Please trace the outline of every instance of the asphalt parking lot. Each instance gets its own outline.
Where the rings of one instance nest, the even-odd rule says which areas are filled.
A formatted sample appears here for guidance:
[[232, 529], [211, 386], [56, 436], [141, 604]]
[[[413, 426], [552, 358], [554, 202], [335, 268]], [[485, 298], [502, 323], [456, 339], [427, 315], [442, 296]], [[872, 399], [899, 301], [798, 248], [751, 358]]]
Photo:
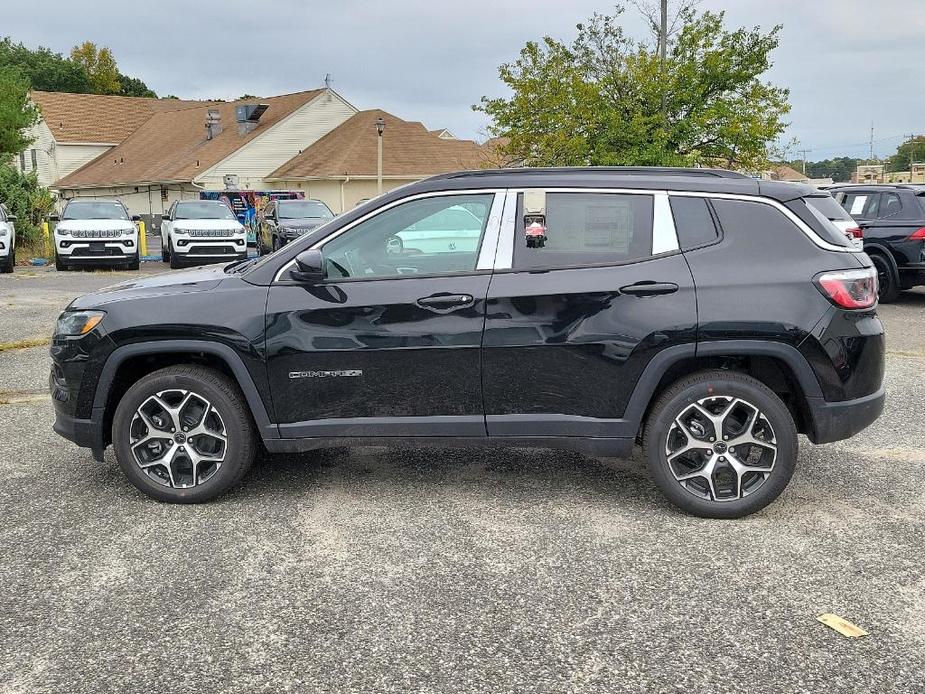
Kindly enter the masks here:
[[[185, 507], [160, 504], [142, 495], [123, 478], [110, 450], [103, 464], [51, 432], [52, 408], [46, 395], [47, 345], [0, 352], [0, 692], [164, 691], [497, 692], [543, 691], [640, 692], [923, 692], [925, 683], [925, 292], [917, 291], [880, 310], [888, 331], [887, 411], [875, 425], [851, 441], [816, 447], [803, 440], [796, 475], [780, 499], [762, 512], [740, 521], [708, 521], [682, 515], [667, 504], [644, 474], [641, 460], [597, 460], [570, 453], [527, 450], [504, 452], [362, 449], [259, 461], [241, 487], [212, 504]], [[133, 273], [59, 273], [47, 268], [18, 268], [16, 274], [0, 276], [0, 344], [47, 337], [57, 314], [73, 296], [131, 277]], [[823, 612], [835, 612], [871, 632], [867, 637], [849, 640], [815, 620]], [[141, 273], [163, 271], [160, 263], [145, 263]]]

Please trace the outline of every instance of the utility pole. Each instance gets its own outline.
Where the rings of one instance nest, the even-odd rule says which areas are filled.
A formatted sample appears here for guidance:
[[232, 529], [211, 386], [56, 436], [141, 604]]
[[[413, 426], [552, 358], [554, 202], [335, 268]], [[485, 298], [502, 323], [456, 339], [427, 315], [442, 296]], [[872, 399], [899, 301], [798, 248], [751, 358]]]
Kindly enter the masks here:
[[915, 137], [914, 133], [910, 133], [909, 138], [909, 170], [910, 176], [909, 183], [913, 182], [913, 175], [914, 153]]
[[660, 19], [659, 42], [661, 85], [661, 107], [663, 122], [663, 127], [667, 127], [667, 115], [665, 86], [665, 67], [667, 55], [668, 25], [668, 0], [661, 0], [660, 5]]
[[813, 150], [804, 148], [804, 149], [798, 151], [800, 151], [802, 155], [802, 173], [806, 176], [806, 165], [807, 161], [806, 157], [807, 153]]

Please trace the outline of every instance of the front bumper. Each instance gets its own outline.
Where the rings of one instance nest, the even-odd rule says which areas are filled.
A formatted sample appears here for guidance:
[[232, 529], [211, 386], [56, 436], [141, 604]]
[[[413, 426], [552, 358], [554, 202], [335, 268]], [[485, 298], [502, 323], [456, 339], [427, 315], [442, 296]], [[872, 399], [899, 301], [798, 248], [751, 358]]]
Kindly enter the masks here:
[[122, 241], [114, 241], [61, 239], [56, 242], [56, 253], [62, 260], [75, 263], [79, 262], [92, 263], [123, 262], [132, 258], [138, 253], [138, 247], [135, 242], [129, 239]]
[[886, 390], [882, 387], [870, 395], [851, 400], [830, 403], [822, 398], [806, 398], [810, 413], [810, 419], [807, 435], [814, 444], [823, 444], [850, 438], [866, 428], [880, 416], [884, 408]]
[[96, 460], [102, 460], [104, 449], [102, 419], [103, 413], [94, 411], [91, 419], [81, 419], [68, 412], [66, 403], [71, 399], [71, 393], [55, 378], [54, 371], [49, 378], [49, 386], [55, 413], [55, 421], [52, 429], [58, 434], [79, 446], [91, 449]]
[[247, 247], [246, 238], [242, 237], [219, 239], [184, 238], [175, 240], [173, 246], [173, 253], [184, 258], [226, 258], [230, 260], [247, 256]]

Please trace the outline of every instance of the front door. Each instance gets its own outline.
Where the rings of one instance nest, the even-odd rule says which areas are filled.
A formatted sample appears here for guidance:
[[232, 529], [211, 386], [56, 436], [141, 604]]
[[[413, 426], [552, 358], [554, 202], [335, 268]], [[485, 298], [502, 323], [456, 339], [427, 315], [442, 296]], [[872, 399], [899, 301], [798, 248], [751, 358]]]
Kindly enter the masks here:
[[[692, 277], [678, 246], [667, 195], [663, 193], [551, 192], [546, 193], [546, 243], [540, 248], [526, 244], [523, 214], [523, 193], [518, 196], [509, 269], [497, 268], [489, 289], [483, 352], [483, 379], [488, 436], [569, 436], [630, 438], [636, 433], [631, 423], [623, 419], [630, 395], [642, 371], [656, 352], [672, 345], [696, 340], [696, 306]], [[511, 240], [502, 234], [498, 257]]]
[[284, 279], [271, 287], [268, 300], [266, 344], [269, 376], [276, 416], [283, 437], [340, 436], [485, 436], [479, 353], [493, 256], [488, 250], [496, 244], [503, 193], [493, 191], [419, 196], [375, 212], [316, 245], [325, 254], [326, 280], [313, 286]]

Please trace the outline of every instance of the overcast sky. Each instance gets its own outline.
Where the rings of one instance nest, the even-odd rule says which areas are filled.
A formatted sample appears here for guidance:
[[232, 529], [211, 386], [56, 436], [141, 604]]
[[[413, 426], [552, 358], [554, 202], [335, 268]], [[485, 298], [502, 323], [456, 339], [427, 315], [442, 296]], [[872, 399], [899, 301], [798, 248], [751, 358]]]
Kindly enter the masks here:
[[[391, 0], [376, 1], [342, 0], [161, 0], [135, 3], [122, 0], [93, 0], [78, 6], [62, 0], [4, 1], [0, 33], [33, 47], [41, 44], [66, 54], [75, 43], [87, 40], [112, 47], [122, 72], [139, 77], [161, 95], [172, 94], [185, 98], [233, 98], [245, 92], [265, 96], [318, 87], [329, 72], [336, 90], [360, 109], [380, 107], [408, 120], [421, 120], [430, 128], [447, 127], [459, 137], [484, 138], [485, 117], [469, 108], [483, 96], [504, 94], [496, 66], [515, 57], [525, 42], [545, 35], [572, 40], [576, 24], [596, 11], [610, 12], [613, 2], [590, 0]], [[784, 24], [781, 43], [768, 78], [792, 91], [789, 137], [798, 138], [812, 161], [838, 155], [867, 156], [872, 121], [877, 155], [891, 154], [906, 132], [923, 132], [925, 43], [925, 0], [702, 0], [702, 9], [725, 9], [728, 27]], [[627, 28], [637, 34], [643, 29], [632, 8], [624, 15]]]

